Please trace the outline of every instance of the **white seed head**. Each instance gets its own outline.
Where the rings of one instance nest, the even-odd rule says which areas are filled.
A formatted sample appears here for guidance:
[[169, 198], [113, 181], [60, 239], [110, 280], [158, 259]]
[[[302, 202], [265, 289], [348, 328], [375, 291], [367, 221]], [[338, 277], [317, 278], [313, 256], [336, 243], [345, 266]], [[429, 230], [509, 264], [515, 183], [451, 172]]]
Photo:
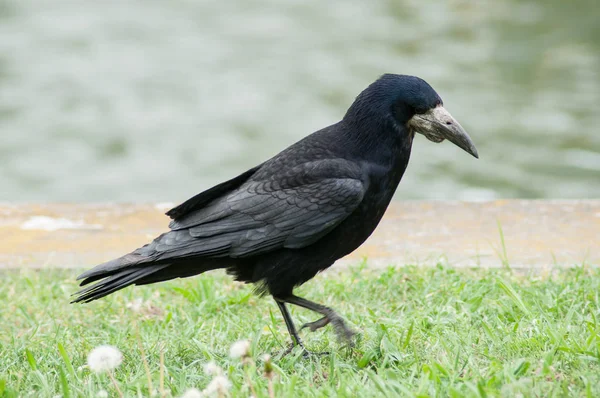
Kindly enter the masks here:
[[271, 355], [267, 354], [265, 354], [260, 358], [265, 362], [270, 362], [271, 360]]
[[97, 392], [96, 397], [99, 398], [108, 398], [108, 392], [105, 390], [101, 390]]
[[208, 395], [212, 395], [216, 393], [219, 395], [225, 395], [231, 387], [231, 383], [228, 378], [222, 375], [214, 377], [212, 381], [211, 381], [203, 392], [203, 394]]
[[191, 389], [187, 389], [181, 397], [182, 398], [201, 398], [204, 396], [202, 392], [199, 390], [195, 388], [189, 388]]
[[126, 306], [126, 307], [134, 312], [138, 312], [140, 311], [142, 307], [143, 301], [141, 298], [137, 298], [132, 301], [127, 303]]
[[249, 356], [250, 346], [250, 342], [247, 340], [241, 340], [236, 342], [231, 346], [230, 351], [230, 357], [235, 359], [236, 358], [245, 357]]
[[222, 373], [222, 369], [213, 361], [210, 361], [203, 366], [203, 369], [206, 375], [214, 376], [218, 375]]
[[122, 363], [122, 354], [117, 348], [107, 345], [95, 347], [88, 355], [87, 362], [91, 371], [98, 373], [113, 370]]

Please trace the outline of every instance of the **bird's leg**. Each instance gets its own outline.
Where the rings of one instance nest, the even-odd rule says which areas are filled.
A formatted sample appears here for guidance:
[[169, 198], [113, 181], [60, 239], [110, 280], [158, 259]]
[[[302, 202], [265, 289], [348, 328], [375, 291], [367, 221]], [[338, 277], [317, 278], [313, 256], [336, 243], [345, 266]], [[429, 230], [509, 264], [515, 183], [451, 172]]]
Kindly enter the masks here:
[[292, 344], [289, 350], [291, 351], [291, 348], [296, 345], [298, 345], [304, 349], [305, 348], [298, 334], [290, 314], [284, 302], [277, 299], [275, 299], [284, 319], [286, 326], [290, 335], [292, 339]]
[[330, 308], [294, 295], [286, 296], [284, 300], [287, 303], [296, 305], [313, 311], [321, 314], [324, 316], [316, 321], [303, 325], [302, 328], [309, 327], [312, 332], [331, 323], [338, 337], [346, 342], [350, 345], [353, 345], [352, 337], [357, 333], [348, 327], [342, 317], [337, 314], [334, 310]]
[[[289, 333], [292, 339], [292, 343], [290, 345], [282, 354], [282, 356], [289, 354], [296, 345], [300, 346], [302, 348], [304, 357], [312, 353], [306, 349], [298, 334], [290, 314], [283, 300], [276, 298], [275, 299], [281, 312], [287, 327]], [[327, 354], [326, 352], [321, 354]]]

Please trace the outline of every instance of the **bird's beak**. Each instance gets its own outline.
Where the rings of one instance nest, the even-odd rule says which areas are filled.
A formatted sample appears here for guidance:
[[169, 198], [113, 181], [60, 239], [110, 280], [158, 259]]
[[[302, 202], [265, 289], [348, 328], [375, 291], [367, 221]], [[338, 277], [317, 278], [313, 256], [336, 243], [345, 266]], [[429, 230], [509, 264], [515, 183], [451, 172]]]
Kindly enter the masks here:
[[470, 137], [464, 129], [451, 115], [444, 107], [440, 105], [421, 114], [416, 114], [409, 120], [408, 125], [412, 130], [423, 135], [430, 140], [434, 142], [441, 142], [445, 139], [447, 139], [476, 158], [478, 158], [478, 153]]

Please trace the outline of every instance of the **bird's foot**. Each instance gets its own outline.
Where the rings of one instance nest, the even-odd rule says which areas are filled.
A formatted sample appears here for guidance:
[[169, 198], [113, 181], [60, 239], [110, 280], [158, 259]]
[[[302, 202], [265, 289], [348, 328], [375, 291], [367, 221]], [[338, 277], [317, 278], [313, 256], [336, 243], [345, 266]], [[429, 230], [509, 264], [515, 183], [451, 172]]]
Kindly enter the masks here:
[[301, 348], [303, 357], [307, 358], [313, 356], [323, 356], [331, 354], [328, 352], [314, 352], [310, 351], [304, 346], [302, 342], [298, 343], [291, 342], [288, 348], [281, 353], [281, 358], [289, 354], [293, 351], [296, 346], [298, 346]]
[[308, 322], [301, 326], [300, 330], [302, 330], [308, 327], [309, 328], [311, 332], [313, 332], [329, 324], [330, 322], [329, 318], [325, 316], [313, 322]]
[[330, 352], [327, 351], [319, 352], [310, 351], [304, 348], [303, 355], [305, 358], [313, 356], [314, 357], [322, 356], [326, 356], [330, 355]]
[[353, 336], [358, 333], [347, 326], [343, 318], [333, 311], [332, 311], [316, 321], [307, 323], [302, 326], [300, 330], [308, 327], [312, 332], [313, 332], [331, 323], [340, 341], [344, 341], [350, 346], [354, 346], [353, 340]]

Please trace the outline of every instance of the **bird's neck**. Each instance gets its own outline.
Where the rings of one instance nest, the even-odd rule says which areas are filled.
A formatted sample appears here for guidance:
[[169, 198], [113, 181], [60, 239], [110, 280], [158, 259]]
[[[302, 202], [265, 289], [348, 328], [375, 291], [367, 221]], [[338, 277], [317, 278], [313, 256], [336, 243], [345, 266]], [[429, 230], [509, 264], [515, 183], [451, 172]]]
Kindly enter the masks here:
[[406, 127], [400, 127], [392, 120], [381, 118], [376, 122], [359, 119], [350, 120], [344, 119], [341, 123], [345, 124], [344, 132], [346, 136], [345, 141], [348, 145], [350, 151], [354, 153], [357, 158], [377, 165], [387, 170], [393, 174], [392, 179], [399, 181], [407, 166], [410, 155], [412, 145], [413, 135]]

